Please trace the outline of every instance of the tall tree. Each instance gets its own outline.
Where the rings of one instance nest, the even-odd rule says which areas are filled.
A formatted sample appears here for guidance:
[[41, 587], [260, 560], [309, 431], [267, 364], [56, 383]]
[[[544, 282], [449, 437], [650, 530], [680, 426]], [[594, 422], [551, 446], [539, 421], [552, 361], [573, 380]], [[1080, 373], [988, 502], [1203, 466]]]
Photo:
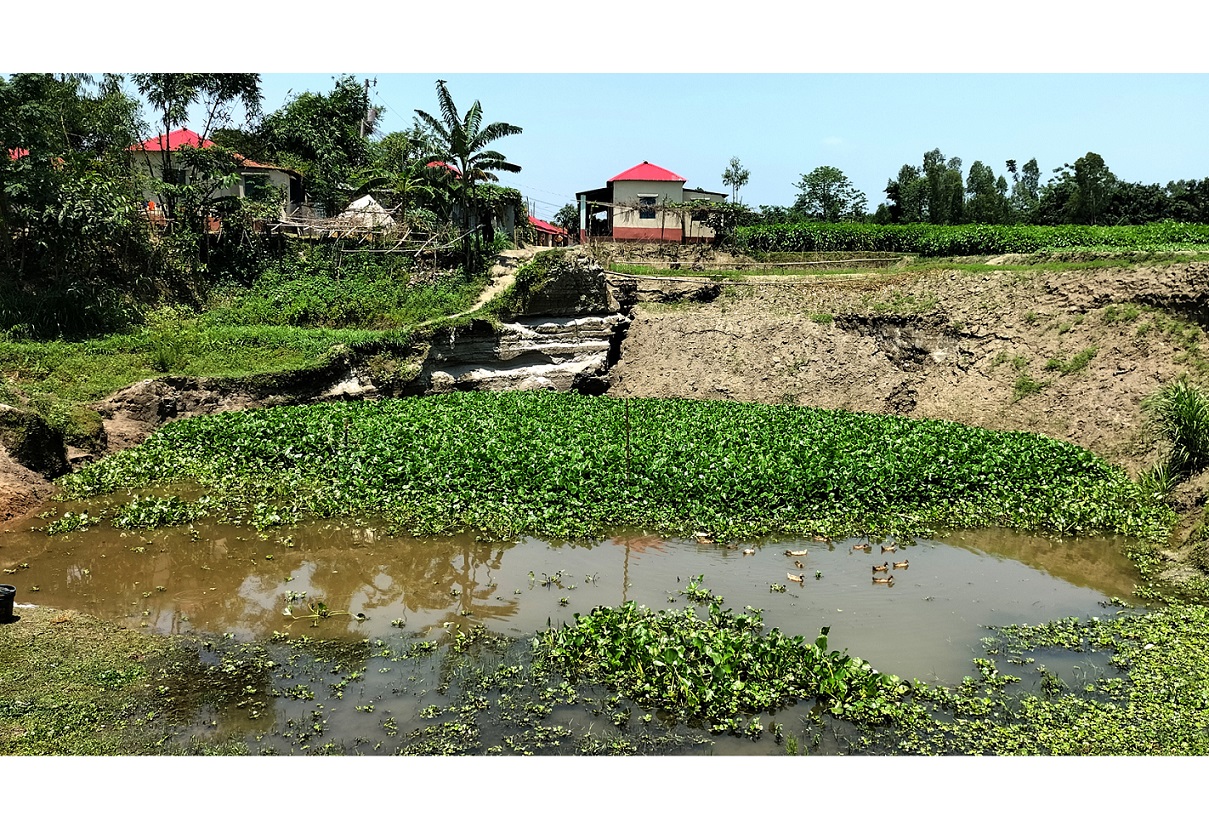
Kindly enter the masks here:
[[573, 204], [566, 204], [558, 210], [553, 219], [553, 224], [567, 230], [569, 235], [574, 236], [578, 236], [579, 224], [579, 209], [577, 205]]
[[1074, 162], [1073, 168], [1073, 176], [1075, 191], [1069, 206], [1072, 219], [1078, 222], [1095, 225], [1099, 222], [1109, 202], [1117, 182], [1101, 156], [1093, 152], [1089, 152]]
[[[436, 158], [451, 164], [456, 171], [459, 180], [456, 189], [461, 205], [463, 234], [469, 233], [472, 216], [476, 209], [476, 183], [482, 181], [498, 181], [497, 171], [520, 173], [520, 166], [508, 161], [503, 154], [487, 146], [505, 136], [521, 134], [522, 128], [508, 123], [496, 122], [484, 125], [481, 103], [476, 99], [464, 115], [460, 114], [447, 88], [445, 80], [437, 80], [436, 86], [440, 118], [418, 109], [414, 112], [433, 132], [439, 151]], [[476, 264], [475, 243], [468, 237], [463, 240], [464, 260], [469, 270]], [[490, 231], [490, 224], [488, 220], [486, 233]], [[485, 239], [490, 240], [490, 234], [484, 234]]]
[[1020, 223], [1032, 223], [1035, 219], [1040, 200], [1040, 171], [1036, 159], [1032, 158], [1017, 172], [1017, 162], [1013, 159], [1007, 160], [1007, 167], [1013, 178], [1009, 202], [1013, 220]]
[[866, 213], [867, 198], [864, 193], [856, 189], [842, 171], [832, 166], [821, 166], [803, 176], [795, 185], [800, 191], [792, 207], [809, 217], [834, 222], [844, 220], [860, 220]]
[[970, 168], [966, 184], [967, 199], [965, 203], [965, 219], [973, 223], [995, 224], [1007, 221], [1006, 180], [1001, 177], [997, 179], [991, 168], [980, 161], [974, 161]]
[[896, 223], [915, 223], [924, 221], [927, 216], [927, 181], [920, 168], [905, 163], [900, 169], [897, 177], [888, 181], [885, 192], [889, 201], [888, 216], [890, 221]]
[[352, 75], [343, 75], [336, 79], [332, 90], [327, 93], [304, 92], [289, 99], [280, 109], [265, 117], [257, 133], [272, 152], [272, 158], [281, 163], [295, 167], [302, 172], [309, 196], [322, 204], [329, 214], [334, 214], [347, 204], [347, 188], [359, 186], [364, 180], [357, 173], [370, 163], [370, 131], [366, 133], [367, 111], [371, 111], [367, 89]]
[[723, 173], [722, 178], [724, 184], [732, 188], [732, 201], [739, 204], [738, 193], [739, 189], [748, 183], [750, 175], [749, 171], [743, 167], [737, 157], [732, 157]]

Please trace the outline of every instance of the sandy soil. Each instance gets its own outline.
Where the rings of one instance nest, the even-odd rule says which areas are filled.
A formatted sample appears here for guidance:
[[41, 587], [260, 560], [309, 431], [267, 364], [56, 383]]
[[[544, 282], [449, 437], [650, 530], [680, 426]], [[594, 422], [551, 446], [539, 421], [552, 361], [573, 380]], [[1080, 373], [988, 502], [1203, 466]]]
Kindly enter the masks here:
[[[1199, 355], [1188, 352], [1205, 333], [1187, 318], [1204, 309], [1209, 285], [1209, 264], [1183, 264], [1165, 267], [1130, 267], [1075, 272], [970, 274], [961, 272], [840, 279], [768, 278], [725, 287], [711, 303], [639, 304], [612, 378], [611, 395], [674, 397], [776, 402], [951, 420], [997, 429], [1034, 431], [1084, 446], [1135, 472], [1158, 455], [1158, 442], [1147, 431], [1141, 402], [1164, 384], [1187, 372], [1197, 376]], [[1083, 369], [1065, 373], [1049, 360], [1069, 361], [1090, 348], [1096, 352]], [[1025, 375], [1045, 387], [1021, 397], [1016, 385]], [[1183, 335], [1161, 328], [1175, 318], [1182, 321]], [[1122, 312], [1130, 304], [1148, 304], [1156, 311]]]

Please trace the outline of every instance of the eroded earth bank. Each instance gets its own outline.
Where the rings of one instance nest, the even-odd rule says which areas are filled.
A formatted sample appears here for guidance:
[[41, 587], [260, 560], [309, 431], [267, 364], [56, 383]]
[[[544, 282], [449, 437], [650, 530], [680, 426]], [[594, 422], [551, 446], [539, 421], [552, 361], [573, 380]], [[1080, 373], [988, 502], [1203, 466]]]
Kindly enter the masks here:
[[[397, 358], [389, 348], [338, 356], [316, 371], [238, 382], [167, 377], [138, 384], [95, 406], [105, 421], [94, 451], [69, 451], [76, 462], [136, 444], [163, 422], [202, 413], [293, 402], [431, 393], [456, 389], [569, 388], [616, 397], [672, 397], [784, 403], [958, 421], [998, 430], [1034, 431], [1085, 447], [1135, 474], [1160, 459], [1162, 442], [1147, 428], [1144, 400], [1182, 375], [1203, 385], [1209, 366], [1205, 345], [1209, 263], [1193, 262], [1065, 268], [1021, 266], [844, 276], [649, 280], [605, 273], [590, 256], [566, 252], [549, 277], [522, 294], [515, 314], [445, 329]], [[32, 469], [19, 462], [11, 447], [0, 446], [0, 522], [28, 512], [54, 491], [47, 478], [70, 463]], [[1200, 526], [1206, 479], [1185, 484], [1174, 498], [1185, 519], [1166, 554], [1176, 562], [1189, 560], [1182, 542]]]

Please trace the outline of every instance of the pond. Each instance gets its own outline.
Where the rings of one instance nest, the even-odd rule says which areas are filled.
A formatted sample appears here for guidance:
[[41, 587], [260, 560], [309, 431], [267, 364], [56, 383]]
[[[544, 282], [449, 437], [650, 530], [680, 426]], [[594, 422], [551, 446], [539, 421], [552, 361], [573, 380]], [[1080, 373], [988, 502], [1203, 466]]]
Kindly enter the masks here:
[[[11, 571], [4, 582], [18, 584], [18, 602], [78, 610], [131, 627], [238, 642], [293, 638], [402, 645], [480, 626], [519, 639], [598, 607], [633, 601], [655, 609], [682, 608], [689, 602], [681, 592], [695, 576], [728, 608], [757, 607], [768, 626], [811, 639], [830, 626], [830, 646], [860, 656], [884, 673], [950, 685], [969, 674], [990, 626], [1103, 614], [1102, 604], [1112, 597], [1130, 601], [1137, 574], [1116, 540], [1056, 539], [996, 530], [960, 533], [906, 543], [892, 553], [862, 539], [829, 542], [773, 539], [726, 545], [628, 530], [597, 540], [561, 544], [530, 537], [495, 542], [468, 535], [423, 539], [389, 536], [373, 525], [325, 521], [259, 532], [246, 526], [207, 524], [147, 531], [116, 531], [104, 523], [92, 529], [53, 536], [28, 528], [0, 532], [0, 566]], [[365, 670], [356, 677], [356, 707], [337, 694], [324, 712], [325, 738], [358, 741], [367, 711], [405, 731], [426, 704], [440, 703], [437, 663], [424, 668], [374, 664], [361, 655]], [[774, 746], [730, 738], [709, 749], [724, 753], [769, 752]], [[281, 698], [271, 704], [279, 722], [298, 718], [300, 701]], [[283, 753], [299, 744], [266, 727], [264, 719], [254, 729], [263, 741], [275, 733]], [[400, 696], [400, 673], [408, 673], [417, 690]], [[322, 602], [335, 615], [310, 618], [310, 605]], [[241, 712], [226, 712], [228, 725], [238, 730]]]

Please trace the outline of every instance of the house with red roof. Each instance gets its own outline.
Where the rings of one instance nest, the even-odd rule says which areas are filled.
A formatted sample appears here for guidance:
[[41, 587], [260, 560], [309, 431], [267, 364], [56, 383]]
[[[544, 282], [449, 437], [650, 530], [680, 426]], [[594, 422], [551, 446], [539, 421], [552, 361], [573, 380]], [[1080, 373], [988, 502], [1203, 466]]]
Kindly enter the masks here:
[[[679, 212], [671, 206], [694, 200], [724, 203], [727, 194], [707, 191], [700, 188], [685, 189], [686, 179], [667, 169], [645, 161], [608, 179], [604, 187], [577, 193], [580, 207], [580, 241], [586, 241], [589, 233], [596, 236], [599, 231], [617, 241], [675, 242], [673, 243], [713, 241], [714, 231], [705, 224], [705, 212], [689, 213]], [[604, 219], [594, 219], [600, 213], [606, 214]]]
[[561, 246], [566, 245], [568, 237], [567, 230], [529, 215], [527, 219], [537, 234], [537, 246]]
[[[230, 197], [245, 198], [256, 196], [259, 191], [272, 187], [282, 191], [285, 211], [290, 213], [303, 203], [302, 175], [293, 169], [255, 162], [235, 152], [234, 156], [238, 164], [239, 180], [233, 184], [214, 191], [210, 198]], [[166, 152], [178, 152], [184, 148], [203, 148], [216, 147], [215, 143], [191, 130], [183, 128], [167, 134], [161, 134], [131, 146], [128, 150], [140, 153], [138, 167], [149, 176], [158, 179], [163, 179]], [[152, 210], [162, 207], [162, 202], [152, 189], [144, 188], [144, 196]], [[187, 171], [180, 163], [172, 168], [176, 183], [184, 182]]]

